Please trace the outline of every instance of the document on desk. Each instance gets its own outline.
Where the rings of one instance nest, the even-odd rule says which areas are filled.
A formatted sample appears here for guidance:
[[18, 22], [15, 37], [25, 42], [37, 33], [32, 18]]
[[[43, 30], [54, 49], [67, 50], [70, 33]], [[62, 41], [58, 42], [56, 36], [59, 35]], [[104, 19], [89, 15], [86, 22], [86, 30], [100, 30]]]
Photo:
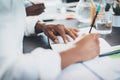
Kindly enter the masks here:
[[[77, 63], [70, 66], [65, 69], [61, 74], [59, 79], [57, 80], [120, 80], [120, 54], [116, 54], [114, 55], [110, 55], [102, 57], [96, 57], [95, 59], [81, 63]], [[63, 50], [70, 49], [68, 48], [72, 47], [72, 43], [73, 44], [81, 38], [80, 36], [84, 33], [88, 33], [89, 29], [90, 28], [82, 28], [84, 29], [80, 29], [79, 36], [74, 42], [71, 38], [69, 38], [71, 42], [67, 43], [69, 44], [64, 44], [64, 42], [63, 42], [61, 37], [59, 35], [59, 40], [61, 41], [60, 44], [55, 44], [51, 42], [53, 41], [50, 41], [52, 49], [55, 51], [59, 52]], [[100, 43], [100, 54], [104, 54], [104, 53], [113, 51], [114, 50], [119, 50], [120, 48], [120, 46], [119, 46], [115, 49], [108, 44], [104, 39], [101, 38], [99, 39]], [[95, 28], [94, 30], [93, 28], [92, 33], [96, 32]]]
[[[71, 38], [68, 36], [67, 36], [70, 42], [69, 42], [66, 44], [64, 44], [64, 43], [61, 36], [58, 36], [58, 38], [60, 42], [59, 44], [54, 44], [50, 39], [50, 44], [53, 50], [58, 52], [71, 48], [69, 47], [73, 47], [71, 46], [78, 41], [79, 39], [80, 41], [81, 36], [85, 33], [87, 33], [87, 35], [90, 28], [89, 27], [87, 28], [80, 29], [80, 32], [78, 33], [79, 35], [77, 39], [73, 41], [72, 38]], [[102, 54], [112, 51], [112, 47], [103, 39], [101, 38], [99, 39], [100, 45], [100, 54]], [[96, 31], [93, 27], [92, 33], [96, 33]]]
[[[98, 58], [100, 57], [95, 58], [95, 59], [80, 63], [73, 64], [69, 66], [65, 69], [64, 69], [60, 75], [58, 80], [120, 80], [120, 54], [114, 54], [116, 55], [112, 55], [103, 57]], [[116, 47], [118, 48], [112, 48], [115, 49], [120, 49], [120, 46]]]
[[93, 71], [93, 72], [97, 74], [95, 75], [100, 75], [98, 77], [102, 80], [120, 80], [120, 58], [120, 54], [115, 54], [118, 56], [119, 56], [119, 58], [117, 57], [118, 58], [112, 58], [113, 55], [99, 58], [91, 60], [91, 61], [84, 62], [83, 65], [91, 71]]
[[83, 64], [79, 63], [75, 64], [69, 66], [62, 71], [57, 80], [100, 80], [97, 76], [92, 73], [91, 74], [91, 70], [90, 72], [86, 67], [85, 68]]

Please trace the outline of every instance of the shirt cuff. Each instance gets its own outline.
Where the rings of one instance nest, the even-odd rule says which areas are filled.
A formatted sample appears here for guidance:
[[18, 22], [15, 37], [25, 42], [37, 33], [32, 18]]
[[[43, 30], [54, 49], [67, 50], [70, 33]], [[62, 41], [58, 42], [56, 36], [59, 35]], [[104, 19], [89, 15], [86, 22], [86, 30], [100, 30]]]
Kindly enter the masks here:
[[26, 36], [28, 36], [32, 34], [35, 34], [35, 26], [38, 20], [39, 20], [39, 16], [28, 16], [30, 17], [26, 17], [26, 22], [25, 31], [24, 32]]

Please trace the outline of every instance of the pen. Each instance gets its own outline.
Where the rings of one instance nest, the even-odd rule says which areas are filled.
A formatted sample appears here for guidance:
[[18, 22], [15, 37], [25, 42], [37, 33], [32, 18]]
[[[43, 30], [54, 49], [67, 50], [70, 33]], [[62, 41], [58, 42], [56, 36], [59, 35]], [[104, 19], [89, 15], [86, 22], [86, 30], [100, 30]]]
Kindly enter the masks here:
[[115, 50], [113, 51], [102, 54], [99, 55], [99, 57], [110, 56], [108, 55], [119, 54], [120, 52], [120, 48], [119, 50]]
[[90, 28], [89, 33], [91, 33], [92, 27], [93, 27], [98, 14], [101, 8], [99, 4], [96, 11], [96, 13], [93, 20]]
[[95, 4], [93, 0], [90, 0], [91, 2], [92, 7], [95, 7]]
[[55, 21], [53, 20], [55, 19], [47, 19], [42, 21], [46, 22]]

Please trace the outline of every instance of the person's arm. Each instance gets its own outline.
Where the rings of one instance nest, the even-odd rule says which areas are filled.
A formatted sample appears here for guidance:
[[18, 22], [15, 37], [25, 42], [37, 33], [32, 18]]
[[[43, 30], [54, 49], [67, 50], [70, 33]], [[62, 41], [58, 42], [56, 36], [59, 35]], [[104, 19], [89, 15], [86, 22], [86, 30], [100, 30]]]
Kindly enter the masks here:
[[99, 45], [99, 40], [98, 42], [99, 35], [97, 34], [89, 34], [87, 35], [75, 44], [74, 43], [73, 47], [65, 51], [63, 51], [60, 53], [61, 57], [62, 62], [61, 60], [62, 69], [63, 69], [68, 66], [72, 64], [77, 62], [81, 62], [89, 60], [94, 58], [99, 55], [100, 50]]
[[[61, 70], [61, 59], [59, 54], [48, 49], [36, 48], [38, 49], [36, 49], [29, 54], [19, 54], [16, 58], [12, 57], [11, 59], [8, 58], [4, 59], [6, 58], [1, 59], [1, 61], [0, 62], [4, 61], [5, 62], [0, 64], [5, 64], [1, 66], [0, 67], [1, 68], [0, 75], [0, 80], [56, 80], [57, 76], [60, 74]], [[12, 62], [11, 60], [12, 58]]]
[[[5, 62], [0, 64], [4, 64], [1, 68], [2, 71], [0, 71], [1, 74], [0, 79], [7, 80], [14, 80], [12, 79], [19, 80], [34, 80], [38, 79], [45, 80], [55, 80], [61, 71], [61, 67], [63, 69], [67, 67], [72, 64], [76, 63], [77, 62], [86, 61], [95, 58], [99, 53], [99, 45], [98, 38], [99, 38], [98, 34], [89, 34], [84, 37], [76, 43], [73, 46], [73, 47], [67, 50], [60, 52], [60, 54], [48, 49], [47, 50], [40, 48], [37, 49], [31, 52], [31, 54], [17, 54], [19, 55], [15, 58], [8, 58], [5, 60], [5, 58], [2, 59], [6, 61], [3, 61]], [[14, 61], [12, 62], [11, 63], [11, 59]], [[2, 61], [1, 59], [1, 63]]]

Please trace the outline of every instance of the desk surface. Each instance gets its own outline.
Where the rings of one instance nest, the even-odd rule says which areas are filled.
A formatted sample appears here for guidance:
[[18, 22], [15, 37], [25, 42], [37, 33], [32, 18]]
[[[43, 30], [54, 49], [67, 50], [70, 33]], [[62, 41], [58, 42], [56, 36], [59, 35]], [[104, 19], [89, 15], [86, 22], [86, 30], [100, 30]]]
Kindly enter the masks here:
[[114, 58], [110, 56], [106, 56], [108, 57], [96, 58], [92, 60], [81, 63], [79, 63], [73, 64], [64, 69], [58, 79], [59, 80], [120, 80], [120, 55], [119, 58]]
[[38, 36], [36, 36], [24, 37], [23, 44], [23, 51], [24, 53], [28, 53], [35, 49], [36, 48], [41, 47], [47, 49], [51, 49], [51, 48], [48, 43], [48, 39], [47, 36], [43, 35], [45, 34], [41, 34]]
[[107, 35], [103, 35], [103, 38], [112, 46], [120, 45], [120, 27], [113, 27], [112, 29], [112, 33]]
[[[38, 47], [42, 47], [48, 49], [52, 48], [49, 46], [47, 37], [44, 35], [42, 34], [39, 36], [25, 37], [23, 43], [24, 41], [24, 46], [23, 44], [24, 49], [24, 53], [30, 52], [34, 49]], [[106, 35], [102, 35], [102, 39], [103, 38], [112, 46], [120, 45], [120, 27], [113, 27], [112, 32], [111, 34]], [[59, 20], [48, 22], [48, 23], [52, 24], [50, 23], [55, 23], [64, 24], [65, 26], [72, 27], [79, 27], [77, 26], [81, 24], [75, 19], [71, 19], [73, 20]]]
[[[117, 56], [119, 57], [113, 57], [115, 56], [111, 57], [109, 56], [105, 57], [90, 61], [82, 63], [77, 63], [72, 65], [68, 67], [64, 70], [63, 71], [60, 75], [57, 80], [120, 80], [120, 55]], [[25, 37], [24, 40], [24, 53], [25, 53], [29, 52], [38, 47], [42, 47], [48, 49], [50, 49], [51, 48], [49, 44], [48, 45], [48, 40], [46, 36], [45, 35], [41, 35], [39, 36]], [[120, 45], [120, 28], [114, 27], [113, 28], [112, 33], [108, 35], [102, 35], [102, 39], [103, 38], [112, 46]], [[79, 24], [80, 23], [75, 20], [65, 20], [59, 22], [62, 23], [63, 22], [66, 26], [70, 26], [79, 25]], [[60, 23], [58, 22], [60, 21], [55, 21], [58, 23]]]

